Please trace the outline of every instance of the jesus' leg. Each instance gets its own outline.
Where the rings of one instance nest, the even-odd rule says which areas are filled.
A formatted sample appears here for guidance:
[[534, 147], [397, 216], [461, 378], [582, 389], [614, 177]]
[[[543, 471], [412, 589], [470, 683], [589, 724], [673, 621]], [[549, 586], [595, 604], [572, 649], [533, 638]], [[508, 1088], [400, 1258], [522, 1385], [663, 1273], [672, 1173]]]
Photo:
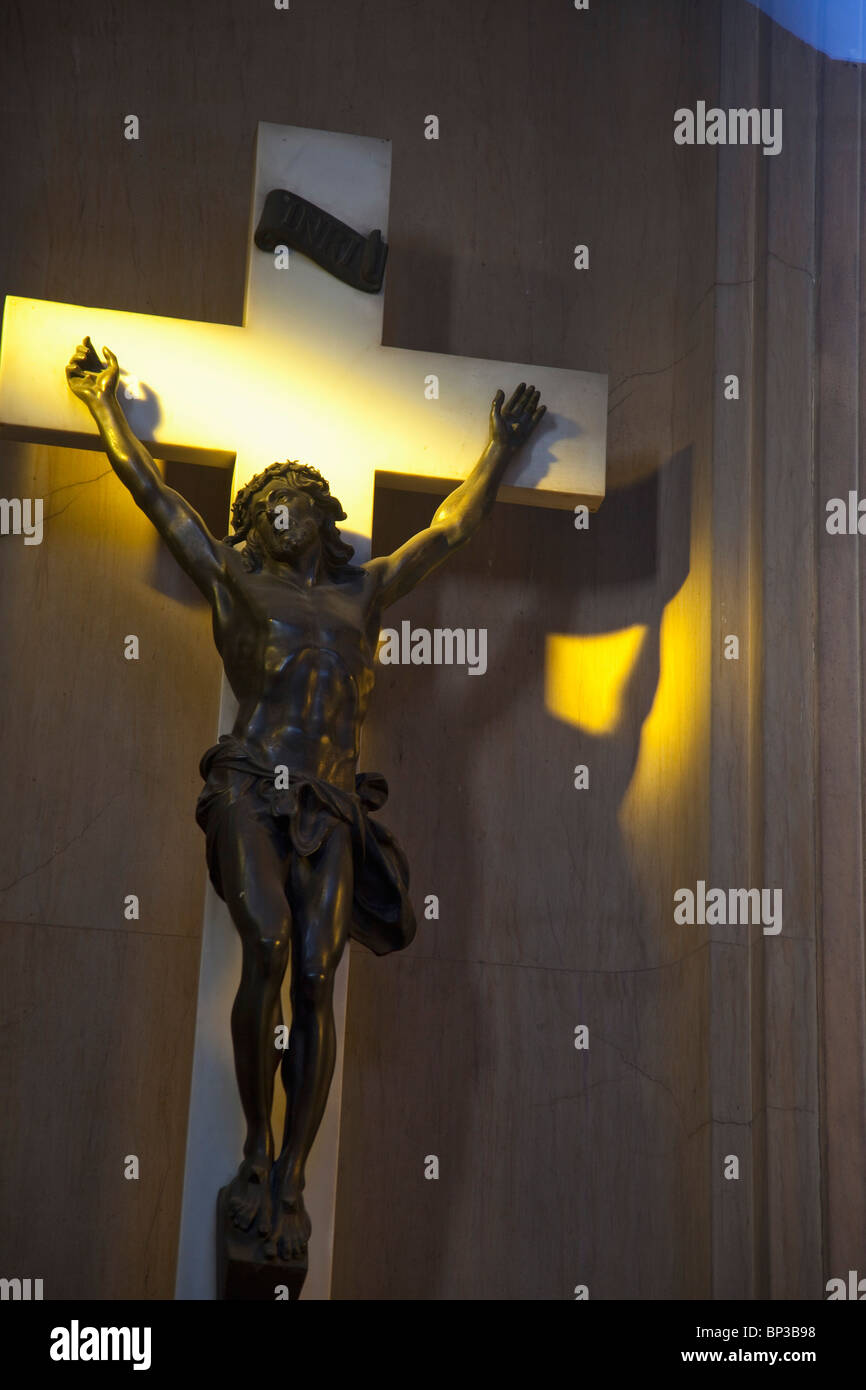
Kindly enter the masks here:
[[241, 980], [232, 1011], [231, 1022], [237, 1080], [247, 1126], [243, 1161], [229, 1189], [228, 1211], [234, 1224], [245, 1231], [254, 1225], [263, 1236], [270, 1228], [269, 1176], [273, 1158], [273, 1141], [270, 1124], [274, 1079], [279, 1059], [275, 1030], [281, 1019], [280, 990], [289, 959], [291, 934], [291, 915], [285, 892], [285, 854], [271, 825], [249, 812], [242, 800], [225, 813], [220, 830], [220, 868], [225, 899], [241, 938], [243, 954]]
[[303, 1257], [311, 1230], [303, 1201], [305, 1163], [322, 1118], [335, 1065], [336, 1037], [333, 1013], [334, 976], [349, 934], [353, 892], [353, 859], [349, 827], [337, 825], [316, 855], [293, 861], [290, 882], [293, 922], [292, 1021], [288, 1053], [282, 1062], [287, 1105], [283, 1148], [274, 1170], [274, 1224], [266, 1253], [288, 1259]]

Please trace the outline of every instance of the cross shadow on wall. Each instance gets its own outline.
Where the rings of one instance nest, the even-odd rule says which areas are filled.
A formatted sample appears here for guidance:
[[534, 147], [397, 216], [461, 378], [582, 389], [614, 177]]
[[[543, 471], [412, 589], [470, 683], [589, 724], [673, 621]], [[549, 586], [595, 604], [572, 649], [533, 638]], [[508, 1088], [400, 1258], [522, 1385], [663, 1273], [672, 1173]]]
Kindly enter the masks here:
[[[521, 1250], [522, 1288], [568, 1288], [575, 1277], [565, 1247], [595, 1245], [584, 1225], [567, 1235], [568, 1218], [551, 1194], [562, 1191], [562, 1170], [579, 1163], [586, 1131], [613, 1148], [623, 1096], [595, 1094], [592, 1114], [581, 1099], [568, 1039], [576, 1023], [604, 1017], [584, 1074], [588, 1087], [654, 1065], [665, 1049], [656, 997], [643, 992], [641, 970], [653, 970], [670, 943], [657, 911], [643, 902], [619, 818], [637, 766], [644, 725], [659, 690], [662, 615], [689, 575], [692, 454], [687, 450], [629, 489], [610, 493], [585, 532], [574, 528], [571, 515], [498, 504], [491, 522], [425, 584], [384, 615], [383, 626], [488, 628], [488, 671], [481, 677], [453, 667], [380, 666], [361, 764], [388, 775], [392, 795], [383, 817], [409, 853], [419, 932], [404, 956], [373, 963], [350, 984], [346, 1105], [355, 1106], [354, 1069], [367, 1102], [372, 1090], [386, 1098], [383, 1115], [366, 1113], [357, 1128], [344, 1110], [344, 1143], [363, 1143], [363, 1155], [341, 1153], [341, 1185], [360, 1156], [369, 1213], [379, 1206], [370, 1190], [370, 1173], [383, 1173], [382, 1224], [355, 1233], [387, 1247], [393, 1230], [412, 1243], [418, 1288], [368, 1296], [437, 1297], [517, 1296], [505, 1278], [502, 1288], [455, 1287], [454, 1270], [467, 1267], [465, 1248], [476, 1241], [488, 1280], [497, 1247], [505, 1270]], [[432, 499], [378, 492], [374, 554], [391, 549], [430, 519]], [[437, 1147], [444, 1155], [437, 1204], [448, 1223], [425, 1218], [426, 1201], [412, 1199], [402, 1212], [393, 1176]], [[586, 1201], [603, 1225], [607, 1202], [626, 1206], [636, 1242], [646, 1211], [646, 1187], [604, 1190], [609, 1170]], [[376, 1085], [364, 1086], [366, 1041], [353, 1026], [354, 1008], [376, 1022]], [[628, 1297], [614, 1250], [609, 1270], [585, 1269], [599, 1292], [606, 1272]], [[657, 1121], [677, 1141], [681, 1116], [665, 1112]], [[556, 640], [565, 644], [566, 660], [558, 663], [558, 691], [551, 668]], [[425, 897], [439, 896], [439, 920], [424, 919]], [[562, 1269], [548, 1238], [538, 1239], [547, 1226], [562, 1242]], [[589, 789], [574, 788], [576, 766], [588, 768]], [[534, 1247], [542, 1264], [535, 1279], [527, 1268]], [[646, 1115], [647, 1135], [654, 1136], [657, 1116]], [[520, 1185], [533, 1182], [532, 1209]]]

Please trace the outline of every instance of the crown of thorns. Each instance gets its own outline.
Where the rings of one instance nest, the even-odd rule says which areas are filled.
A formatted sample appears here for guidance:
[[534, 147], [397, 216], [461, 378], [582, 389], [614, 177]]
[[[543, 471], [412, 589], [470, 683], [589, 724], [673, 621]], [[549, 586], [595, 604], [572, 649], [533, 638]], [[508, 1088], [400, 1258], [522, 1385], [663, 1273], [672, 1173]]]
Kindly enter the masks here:
[[326, 557], [330, 567], [339, 567], [348, 563], [354, 552], [353, 548], [341, 539], [336, 522], [346, 519], [346, 514], [339, 500], [331, 494], [328, 482], [316, 468], [295, 460], [274, 463], [250, 479], [248, 483], [238, 491], [232, 506], [232, 522], [233, 534], [227, 539], [233, 546], [245, 541], [248, 551], [252, 545], [250, 560], [256, 559], [257, 548], [250, 533], [254, 521], [253, 504], [255, 497], [275, 479], [284, 479], [294, 488], [305, 491], [312, 496], [321, 517], [320, 526]]
[[334, 522], [345, 519], [346, 515], [338, 499], [331, 495], [329, 484], [316, 468], [298, 461], [287, 460], [281, 463], [275, 463], [256, 475], [237, 493], [232, 508], [232, 524], [235, 535], [240, 537], [246, 534], [253, 520], [252, 505], [254, 497], [276, 479], [284, 478], [294, 486], [312, 494], [324, 517]]

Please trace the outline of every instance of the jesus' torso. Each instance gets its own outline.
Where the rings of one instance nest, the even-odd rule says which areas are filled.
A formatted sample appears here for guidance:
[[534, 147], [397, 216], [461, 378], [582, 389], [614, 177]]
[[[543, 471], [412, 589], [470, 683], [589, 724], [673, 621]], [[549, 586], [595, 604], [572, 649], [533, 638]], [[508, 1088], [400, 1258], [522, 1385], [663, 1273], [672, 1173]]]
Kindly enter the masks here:
[[214, 604], [213, 631], [227, 677], [240, 706], [233, 731], [266, 766], [281, 765], [319, 777], [346, 789], [353, 790], [360, 735], [374, 681], [374, 661], [379, 628], [372, 577], [364, 570], [355, 571], [341, 584], [325, 578], [309, 587], [294, 579], [287, 566], [285, 579], [266, 572], [248, 573], [234, 551], [227, 561], [227, 583]]

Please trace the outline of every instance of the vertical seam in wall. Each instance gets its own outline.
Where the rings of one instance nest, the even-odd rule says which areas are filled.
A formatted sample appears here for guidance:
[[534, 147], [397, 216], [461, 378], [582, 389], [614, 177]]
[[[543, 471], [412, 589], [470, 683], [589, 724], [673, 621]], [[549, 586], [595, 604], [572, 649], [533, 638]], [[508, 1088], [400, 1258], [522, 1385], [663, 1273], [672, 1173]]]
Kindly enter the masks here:
[[[764, 686], [764, 558], [763, 531], [766, 406], [766, 343], [768, 300], [767, 269], [768, 250], [767, 211], [769, 165], [756, 151], [752, 160], [755, 174], [752, 312], [750, 485], [750, 625], [749, 644], [750, 676], [750, 842], [752, 854], [751, 881], [764, 883], [765, 851], [764, 828], [765, 803]], [[749, 951], [750, 1011], [750, 1046], [752, 1169], [752, 1298], [769, 1298], [769, 1284], [766, 1084], [766, 1005], [763, 961], [766, 938], [762, 937]], [[757, 90], [755, 105], [761, 107], [770, 95], [770, 56], [771, 20], [762, 13], [758, 19]]]
[[[716, 427], [717, 405], [715, 394], [718, 349], [721, 193], [720, 185], [721, 175], [718, 147], [715, 154], [715, 198], [714, 215], [715, 237], [713, 259], [712, 315], [710, 329], [712, 348], [711, 355], [709, 445], [710, 456], [709, 501], [710, 516], [709, 617], [711, 625], [715, 624], [718, 581], [715, 559], [715, 478], [717, 433]], [[715, 1226], [716, 1210], [715, 1179], [713, 1170], [714, 1110], [714, 1054], [711, 1022], [707, 1029], [707, 1061], [706, 1070], [707, 1100], [707, 1158], [710, 1176], [708, 1191], [709, 1200], [708, 1221], [708, 1283], [710, 1300], [716, 1297], [716, 1255]], [[707, 852], [712, 856], [715, 804], [714, 790], [715, 776], [714, 709], [716, 696], [715, 645], [711, 639], [709, 651], [710, 664], [708, 725], [709, 753], [707, 765], [709, 810], [708, 820], [710, 841]], [[723, 86], [725, 54], [723, 9], [720, 4], [717, 13], [717, 91], [721, 94]], [[713, 963], [712, 942], [707, 942], [706, 1003], [710, 1020], [713, 1004]]]
[[[862, 488], [861, 443], [862, 355], [862, 257], [865, 192], [860, 174], [863, 160], [863, 97], [864, 69], [861, 65], [857, 87], [856, 173], [860, 190], [858, 202], [856, 275], [856, 321], [855, 354], [857, 390], [858, 394], [855, 417], [855, 440], [858, 495]], [[862, 564], [858, 563], [855, 591], [855, 610], [856, 614], [858, 733], [863, 729], [863, 715]], [[861, 790], [858, 806], [858, 844], [864, 845], [863, 765], [863, 736], [858, 739], [858, 784]], [[864, 857], [862, 851], [859, 857], [859, 929], [862, 955], [862, 946], [866, 924], [864, 920]], [[861, 1051], [861, 1076], [866, 1076], [866, 1046]], [[866, 994], [866, 977], [862, 982]]]
[[812, 324], [811, 437], [813, 514], [812, 555], [815, 579], [815, 610], [813, 620], [812, 648], [814, 677], [812, 708], [813, 729], [812, 772], [815, 793], [814, 886], [815, 1036], [816, 1040], [815, 1077], [818, 1117], [817, 1150], [818, 1174], [818, 1226], [819, 1252], [823, 1269], [826, 1214], [826, 1177], [822, 1139], [825, 1128], [825, 1088], [822, 1083], [823, 1063], [822, 1009], [823, 993], [823, 892], [822, 789], [821, 778], [822, 760], [821, 689], [819, 663], [820, 654], [821, 580], [819, 515], [821, 468], [820, 446], [821, 402], [821, 376], [820, 371], [823, 238], [822, 208], [824, 188], [825, 144], [825, 78], [828, 59], [821, 57], [816, 64], [816, 131], [813, 210], [815, 275], [812, 297]]
[[[857, 88], [857, 128], [855, 158], [855, 173], [860, 191], [858, 200], [856, 270], [855, 351], [857, 394], [855, 417], [856, 482], [859, 497], [862, 491], [863, 475], [861, 461], [861, 415], [863, 391], [861, 371], [862, 355], [862, 329], [863, 307], [862, 264], [865, 192], [861, 175], [864, 144], [863, 121], [864, 117], [863, 102], [864, 68], [860, 67]], [[862, 618], [863, 605], [862, 586], [863, 565], [858, 545], [855, 593], [857, 674], [858, 784], [861, 792], [857, 807], [858, 821], [858, 840], [861, 850], [858, 860], [859, 880], [859, 916], [856, 926], [859, 930], [861, 961], [863, 956], [864, 929], [864, 851], [863, 758], [863, 651]], [[861, 1046], [860, 1077], [866, 1076], [866, 1048]], [[860, 983], [866, 992], [866, 977]], [[832, 1276], [832, 1271], [826, 1268], [826, 1277]]]

